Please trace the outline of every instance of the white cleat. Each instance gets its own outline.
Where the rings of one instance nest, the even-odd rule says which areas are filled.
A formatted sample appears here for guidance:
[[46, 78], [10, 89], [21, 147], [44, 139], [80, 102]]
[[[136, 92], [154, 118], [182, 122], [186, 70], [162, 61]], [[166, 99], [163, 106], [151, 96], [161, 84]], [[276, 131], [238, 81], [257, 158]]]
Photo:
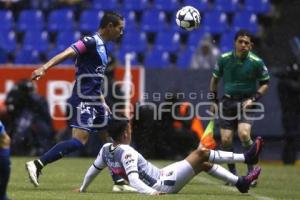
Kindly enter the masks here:
[[35, 164], [34, 165], [34, 161], [28, 161], [30, 162], [26, 162], [25, 166], [27, 173], [28, 171], [29, 178], [32, 184], [36, 187], [40, 186], [39, 185], [38, 179], [40, 172], [40, 170], [39, 172]]
[[129, 185], [125, 184], [123, 185], [113, 185], [112, 191], [115, 192], [137, 192], [137, 190]]

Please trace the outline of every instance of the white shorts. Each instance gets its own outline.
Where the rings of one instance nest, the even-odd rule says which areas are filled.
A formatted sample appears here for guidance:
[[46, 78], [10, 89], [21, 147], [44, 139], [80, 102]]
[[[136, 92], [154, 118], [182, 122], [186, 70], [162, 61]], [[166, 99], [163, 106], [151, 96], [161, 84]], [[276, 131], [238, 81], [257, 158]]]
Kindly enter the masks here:
[[191, 165], [185, 160], [171, 164], [161, 169], [159, 179], [156, 184], [151, 187], [153, 188], [160, 192], [167, 193], [176, 193], [180, 191], [195, 175], [195, 173]]

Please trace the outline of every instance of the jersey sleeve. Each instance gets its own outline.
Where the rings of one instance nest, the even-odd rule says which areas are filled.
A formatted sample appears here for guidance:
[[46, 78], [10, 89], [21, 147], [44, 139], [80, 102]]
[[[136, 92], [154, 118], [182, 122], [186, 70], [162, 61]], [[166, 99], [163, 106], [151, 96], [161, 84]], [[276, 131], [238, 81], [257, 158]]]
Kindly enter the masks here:
[[96, 169], [101, 170], [107, 166], [103, 159], [103, 148], [100, 149], [102, 150], [100, 150], [98, 155], [96, 159], [93, 164], [93, 165]]
[[89, 36], [85, 36], [85, 37], [79, 40], [71, 45], [71, 48], [73, 48], [77, 55], [83, 54], [87, 52], [90, 49], [95, 47], [96, 43], [95, 39], [94, 38]]
[[129, 184], [137, 190], [137, 192], [152, 195], [150, 194], [155, 194], [157, 191], [154, 189], [145, 184], [142, 180], [140, 180], [138, 172], [138, 152], [137, 152], [133, 149], [128, 149], [123, 152], [121, 159], [123, 166], [128, 178], [129, 182]]
[[122, 155], [121, 160], [122, 163], [125, 171], [127, 175], [128, 175], [133, 172], [138, 172], [138, 153], [132, 149], [128, 149], [124, 151]]
[[258, 78], [257, 76], [258, 81], [263, 81], [268, 80], [270, 79], [270, 75], [266, 66], [263, 61], [259, 61], [258, 64]]
[[215, 65], [213, 72], [213, 76], [216, 78], [219, 78], [223, 76], [223, 66], [222, 57], [220, 57]]

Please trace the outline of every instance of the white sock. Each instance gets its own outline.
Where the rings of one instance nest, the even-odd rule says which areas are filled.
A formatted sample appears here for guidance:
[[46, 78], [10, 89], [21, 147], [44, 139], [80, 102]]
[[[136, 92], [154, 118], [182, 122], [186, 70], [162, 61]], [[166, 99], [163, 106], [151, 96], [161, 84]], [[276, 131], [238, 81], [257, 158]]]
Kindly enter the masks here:
[[245, 160], [244, 154], [238, 154], [231, 152], [217, 150], [217, 151], [214, 150], [210, 150], [209, 161], [213, 163], [229, 163], [244, 162]]
[[222, 180], [226, 182], [228, 182], [234, 185], [237, 183], [239, 177], [233, 174], [223, 167], [219, 165], [215, 164], [213, 166], [208, 173], [209, 174], [214, 177]]

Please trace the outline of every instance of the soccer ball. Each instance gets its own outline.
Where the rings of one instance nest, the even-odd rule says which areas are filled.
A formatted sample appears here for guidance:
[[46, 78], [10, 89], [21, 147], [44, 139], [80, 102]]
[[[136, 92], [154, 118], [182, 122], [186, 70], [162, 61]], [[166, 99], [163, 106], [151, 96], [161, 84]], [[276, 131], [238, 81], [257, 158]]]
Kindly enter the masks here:
[[176, 16], [176, 22], [178, 26], [185, 30], [190, 31], [191, 31], [199, 27], [201, 18], [199, 11], [195, 8], [191, 6], [186, 6], [177, 11]]

